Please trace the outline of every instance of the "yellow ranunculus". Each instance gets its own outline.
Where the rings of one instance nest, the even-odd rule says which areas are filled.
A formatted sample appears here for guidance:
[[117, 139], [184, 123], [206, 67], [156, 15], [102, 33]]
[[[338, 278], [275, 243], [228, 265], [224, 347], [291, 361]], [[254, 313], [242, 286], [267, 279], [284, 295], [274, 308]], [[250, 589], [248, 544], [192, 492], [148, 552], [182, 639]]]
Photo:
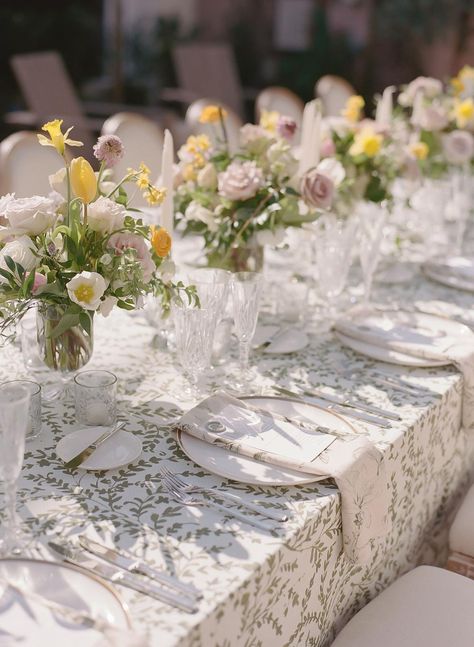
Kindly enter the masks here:
[[429, 151], [429, 147], [425, 142], [417, 141], [409, 145], [409, 151], [412, 156], [421, 161], [426, 159], [428, 155]]
[[347, 101], [345, 108], [341, 112], [342, 116], [346, 118], [349, 122], [356, 122], [360, 119], [365, 102], [363, 98], [359, 95], [352, 95]]
[[39, 143], [44, 146], [51, 146], [55, 148], [60, 155], [64, 155], [65, 149], [65, 145], [74, 146], [83, 146], [82, 142], [69, 139], [67, 138], [73, 127], [71, 127], [64, 133], [62, 133], [61, 128], [63, 120], [56, 119], [43, 125], [42, 130], [48, 133], [50, 139], [41, 134], [37, 135]]
[[457, 126], [460, 128], [465, 128], [469, 123], [474, 122], [474, 102], [472, 98], [468, 98], [464, 100], [456, 102], [454, 109], [454, 116], [456, 120]]
[[260, 126], [271, 133], [275, 133], [280, 115], [280, 113], [276, 111], [272, 111], [262, 110], [260, 121]]
[[165, 228], [152, 226], [151, 229], [151, 243], [152, 247], [158, 256], [164, 259], [170, 252], [172, 244], [172, 239], [168, 232]]
[[81, 199], [84, 203], [88, 204], [95, 198], [97, 191], [97, 180], [93, 169], [89, 162], [82, 157], [72, 159], [70, 167], [70, 176], [71, 186], [75, 196]]
[[383, 139], [382, 135], [378, 134], [371, 128], [363, 128], [360, 132], [356, 134], [354, 141], [348, 152], [353, 156], [364, 154], [368, 157], [373, 157], [378, 154], [381, 148]]
[[199, 122], [205, 124], [218, 122], [221, 118], [225, 118], [227, 116], [227, 112], [221, 107], [217, 105], [207, 105], [202, 110], [199, 118]]

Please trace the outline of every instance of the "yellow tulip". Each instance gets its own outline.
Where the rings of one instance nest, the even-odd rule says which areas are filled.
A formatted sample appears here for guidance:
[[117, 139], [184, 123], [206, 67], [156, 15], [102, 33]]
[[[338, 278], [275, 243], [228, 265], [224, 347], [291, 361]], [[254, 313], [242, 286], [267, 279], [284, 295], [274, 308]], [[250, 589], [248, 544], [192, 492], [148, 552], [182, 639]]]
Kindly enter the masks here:
[[151, 244], [154, 250], [159, 257], [164, 258], [169, 254], [172, 245], [172, 241], [171, 237], [168, 232], [165, 228], [152, 226], [151, 229]]
[[60, 155], [64, 155], [65, 149], [65, 145], [74, 146], [83, 146], [82, 142], [69, 139], [68, 136], [72, 129], [72, 127], [68, 129], [65, 133], [62, 133], [61, 128], [63, 120], [56, 119], [43, 125], [42, 130], [48, 133], [50, 139], [41, 134], [37, 135], [39, 143], [44, 146], [51, 146], [55, 148]]
[[217, 105], [207, 105], [202, 110], [199, 118], [199, 122], [204, 124], [211, 123], [215, 123], [226, 117], [228, 113], [224, 109]]
[[70, 167], [70, 176], [71, 186], [75, 196], [81, 199], [84, 203], [88, 204], [95, 198], [97, 191], [97, 180], [93, 169], [89, 162], [82, 157], [72, 159]]

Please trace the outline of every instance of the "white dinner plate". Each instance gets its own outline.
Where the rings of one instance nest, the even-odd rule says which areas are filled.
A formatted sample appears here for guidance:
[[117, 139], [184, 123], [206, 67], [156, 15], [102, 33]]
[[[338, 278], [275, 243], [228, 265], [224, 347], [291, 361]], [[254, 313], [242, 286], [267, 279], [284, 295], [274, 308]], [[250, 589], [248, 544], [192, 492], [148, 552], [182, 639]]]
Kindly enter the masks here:
[[[286, 354], [298, 352], [303, 349], [308, 345], [309, 341], [308, 335], [303, 331], [298, 328], [272, 325], [263, 325], [258, 327], [253, 339], [252, 344], [254, 348], [259, 346], [269, 340], [270, 344], [266, 348], [262, 349], [265, 354]], [[275, 336], [273, 341], [270, 339]]]
[[[82, 469], [95, 471], [112, 469], [132, 463], [141, 454], [142, 446], [140, 439], [130, 433], [120, 429], [115, 434], [96, 449], [90, 457], [78, 467]], [[70, 433], [60, 440], [56, 448], [56, 454], [66, 463], [86, 448], [108, 429], [104, 427], [88, 427]]]
[[28, 647], [95, 647], [101, 639], [101, 632], [66, 620], [40, 603], [5, 585], [4, 578], [23, 589], [35, 593], [47, 599], [57, 603], [102, 619], [119, 630], [130, 630], [130, 622], [126, 608], [113, 588], [101, 579], [88, 574], [72, 566], [47, 561], [24, 559], [2, 559], [0, 563], [0, 645], [24, 645]]
[[435, 268], [429, 265], [425, 265], [423, 268], [423, 273], [430, 279], [443, 285], [470, 292], [474, 292], [474, 280], [469, 280], [469, 279], [460, 277], [450, 273], [435, 269]]
[[[270, 486], [285, 486], [311, 483], [329, 477], [304, 474], [295, 470], [281, 468], [230, 452], [184, 433], [178, 432], [177, 437], [181, 448], [186, 455], [199, 465], [210, 472], [229, 479], [248, 484]], [[249, 404], [267, 410], [271, 413], [277, 413], [327, 427], [344, 433], [357, 434], [357, 428], [335, 413], [316, 405], [284, 398], [259, 396], [241, 399], [249, 400]]]
[[[402, 311], [379, 311], [375, 310], [369, 313], [362, 312], [358, 315], [353, 315], [350, 321], [360, 326], [374, 327], [376, 329], [390, 331], [391, 326], [406, 326], [407, 342], [411, 341], [408, 329], [412, 328], [414, 337], [419, 335], [437, 337], [449, 336], [458, 339], [464, 337], [472, 341], [472, 331], [466, 326], [457, 321], [446, 318], [419, 312], [410, 313]], [[417, 357], [392, 350], [388, 348], [357, 339], [336, 330], [335, 334], [343, 344], [358, 352], [376, 360], [413, 367], [436, 367], [450, 365], [450, 360], [433, 360]]]

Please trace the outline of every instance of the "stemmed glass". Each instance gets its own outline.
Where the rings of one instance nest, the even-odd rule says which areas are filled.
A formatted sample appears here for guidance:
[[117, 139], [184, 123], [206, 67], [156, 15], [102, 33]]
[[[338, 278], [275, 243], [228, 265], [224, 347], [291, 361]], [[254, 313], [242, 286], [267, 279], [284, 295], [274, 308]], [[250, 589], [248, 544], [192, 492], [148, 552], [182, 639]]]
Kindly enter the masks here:
[[255, 333], [258, 318], [261, 292], [263, 281], [263, 274], [252, 272], [238, 272], [233, 275], [232, 285], [233, 307], [235, 330], [239, 343], [239, 356], [240, 386], [245, 386], [248, 380], [249, 359], [250, 345]]
[[471, 177], [469, 169], [463, 168], [452, 170], [450, 175], [449, 186], [450, 197], [446, 205], [445, 212], [445, 220], [447, 228], [448, 240], [449, 247], [448, 252], [451, 255], [462, 255], [463, 240], [472, 205], [472, 197]]
[[28, 428], [30, 392], [25, 386], [10, 383], [0, 384], [0, 478], [4, 481], [5, 499], [5, 512], [6, 516], [4, 526], [1, 546], [0, 550], [4, 556], [11, 554], [17, 554], [21, 552], [23, 543], [18, 525], [16, 510], [16, 502], [17, 482], [23, 463], [25, 444], [25, 435]]
[[176, 340], [176, 349], [179, 361], [189, 382], [189, 386], [185, 390], [187, 394], [193, 397], [199, 397], [198, 380], [200, 375], [210, 366], [212, 347], [216, 324], [215, 313], [210, 309], [193, 307], [178, 299], [172, 306], [172, 310]]
[[366, 306], [369, 302], [372, 288], [374, 274], [380, 258], [380, 250], [383, 237], [387, 214], [386, 209], [380, 205], [369, 203], [364, 203], [359, 210], [359, 257], [363, 276], [364, 290], [363, 301]]

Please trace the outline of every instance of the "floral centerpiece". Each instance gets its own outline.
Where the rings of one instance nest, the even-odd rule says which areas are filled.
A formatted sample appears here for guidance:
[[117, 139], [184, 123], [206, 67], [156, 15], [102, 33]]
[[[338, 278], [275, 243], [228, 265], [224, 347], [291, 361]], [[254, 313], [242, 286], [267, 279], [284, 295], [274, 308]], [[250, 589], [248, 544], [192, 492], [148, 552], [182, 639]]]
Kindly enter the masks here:
[[226, 112], [218, 106], [209, 105], [201, 112], [200, 121], [213, 129], [212, 137], [205, 134], [190, 137], [178, 152], [179, 162], [176, 178], [175, 209], [177, 222], [185, 233], [203, 234], [208, 263], [235, 270], [260, 269], [263, 258], [262, 246], [266, 244], [279, 244], [284, 237], [285, 228], [289, 226], [297, 227], [318, 217], [314, 210], [302, 209], [298, 186], [294, 179], [298, 166], [291, 144], [296, 128], [294, 121], [275, 112], [264, 112], [259, 124], [246, 124], [241, 128], [238, 149], [234, 151], [230, 149], [226, 128]]
[[142, 163], [139, 169], [131, 169], [117, 185], [109, 181], [109, 168], [125, 154], [120, 139], [114, 136], [101, 136], [94, 148], [94, 155], [101, 164], [97, 174], [83, 157], [69, 158], [69, 147], [83, 146], [81, 142], [70, 139], [70, 129], [63, 133], [60, 119], [43, 125], [44, 134], [38, 135], [40, 145], [55, 147], [65, 166], [49, 178], [53, 192], [47, 197], [16, 198], [12, 193], [0, 198], [0, 334], [7, 339], [16, 324], [31, 307], [38, 306], [38, 336], [42, 358], [50, 369], [65, 371], [77, 370], [87, 362], [92, 352], [93, 320], [96, 312], [107, 317], [114, 307], [131, 310], [141, 306], [145, 294], [153, 294], [161, 298], [165, 310], [176, 291], [185, 290], [189, 298], [193, 298], [193, 290], [172, 282], [174, 267], [169, 257], [171, 238], [163, 228], [148, 226], [131, 211], [124, 185], [129, 181], [142, 191], [150, 204], [158, 204], [164, 199], [164, 191], [151, 183], [149, 169]]

